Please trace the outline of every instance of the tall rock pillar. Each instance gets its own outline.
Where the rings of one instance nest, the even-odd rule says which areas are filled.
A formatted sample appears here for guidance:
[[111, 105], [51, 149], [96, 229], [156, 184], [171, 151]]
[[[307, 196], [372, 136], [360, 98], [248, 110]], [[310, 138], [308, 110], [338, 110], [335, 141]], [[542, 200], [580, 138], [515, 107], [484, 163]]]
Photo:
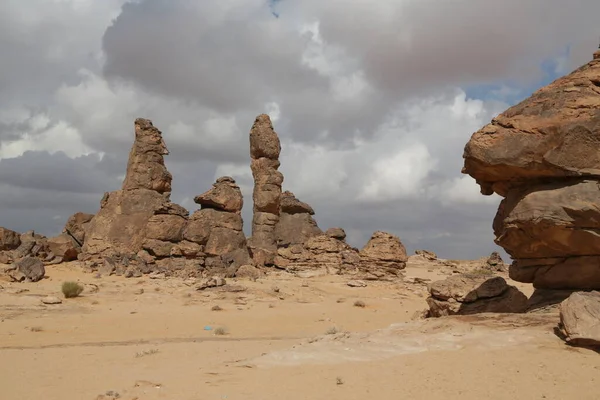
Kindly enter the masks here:
[[254, 182], [253, 200], [254, 204], [253, 209], [252, 234], [249, 244], [252, 256], [257, 265], [273, 265], [277, 250], [275, 229], [280, 217], [280, 207], [282, 191], [283, 176], [278, 170], [280, 165], [279, 158], [281, 147], [279, 139], [273, 128], [269, 115], [262, 114], [257, 117], [250, 132], [250, 144], [251, 166]]

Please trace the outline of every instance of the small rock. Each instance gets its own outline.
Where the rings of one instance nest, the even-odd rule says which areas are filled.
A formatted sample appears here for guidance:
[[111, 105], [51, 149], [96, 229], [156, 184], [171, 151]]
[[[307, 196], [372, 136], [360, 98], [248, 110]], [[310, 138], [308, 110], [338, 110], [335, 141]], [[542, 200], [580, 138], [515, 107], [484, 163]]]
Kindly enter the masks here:
[[136, 295], [140, 295], [144, 293], [144, 289], [142, 288], [140, 288], [138, 289], [133, 292], [135, 296]]
[[348, 282], [347, 281], [347, 285], [351, 287], [366, 287], [367, 285], [364, 281], [358, 280], [352, 280]]
[[59, 298], [54, 296], [49, 296], [42, 298], [41, 301], [44, 304], [50, 304], [48, 305], [57, 304], [61, 304], [62, 302], [63, 301]]
[[220, 277], [214, 277], [207, 280], [206, 280], [196, 287], [196, 290], [203, 290], [208, 288], [212, 288], [222, 286], [224, 286], [226, 283], [225, 279]]

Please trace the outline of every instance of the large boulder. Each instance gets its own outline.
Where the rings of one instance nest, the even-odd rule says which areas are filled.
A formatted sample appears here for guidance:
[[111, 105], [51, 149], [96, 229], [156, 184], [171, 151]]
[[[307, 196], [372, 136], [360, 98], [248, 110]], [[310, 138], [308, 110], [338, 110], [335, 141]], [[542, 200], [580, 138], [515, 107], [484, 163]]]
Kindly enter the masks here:
[[85, 240], [85, 235], [90, 223], [94, 216], [95, 215], [79, 212], [69, 217], [62, 233], [65, 233], [72, 237], [81, 247]]
[[397, 275], [406, 267], [406, 262], [408, 259], [405, 248], [398, 237], [389, 233], [380, 231], [376, 231], [360, 252], [360, 264], [362, 270], [373, 273], [377, 272], [381, 272], [386, 274]]
[[474, 133], [465, 148], [463, 173], [471, 175], [481, 187], [482, 194], [489, 195], [495, 193], [506, 198], [501, 203], [494, 222], [495, 241], [510, 254], [514, 261], [509, 270], [512, 279], [533, 284], [536, 288], [559, 289], [600, 289], [600, 207], [596, 204], [600, 191], [600, 97], [597, 92], [600, 85], [600, 54], [596, 53], [592, 61], [571, 73], [536, 91], [531, 97], [512, 107], [493, 119], [491, 123]]
[[278, 247], [286, 247], [292, 245], [305, 243], [311, 237], [321, 234], [322, 232], [313, 218], [314, 212], [311, 206], [297, 199], [291, 191], [284, 191], [281, 197], [281, 211], [278, 223], [275, 228], [275, 236]]
[[216, 183], [213, 184], [213, 188], [206, 192], [194, 198], [195, 203], [200, 204], [204, 208], [214, 208], [220, 210], [229, 212], [240, 213], [243, 207], [243, 197], [240, 189], [233, 178], [225, 176], [217, 179]]
[[467, 315], [486, 312], [495, 313], [521, 313], [526, 311], [528, 306], [527, 297], [515, 287], [511, 286], [501, 277], [491, 277], [487, 275], [475, 274], [464, 274], [450, 277], [444, 280], [433, 282], [429, 287], [430, 296], [427, 300], [429, 307], [429, 316], [434, 317], [453, 315]]
[[40, 259], [32, 257], [25, 257], [20, 260], [14, 264], [13, 269], [9, 273], [10, 277], [16, 281], [20, 282], [26, 280], [32, 282], [36, 282], [42, 279], [45, 275], [45, 268], [43, 263]]
[[1, 227], [0, 228], [0, 251], [6, 251], [13, 250], [19, 247], [21, 243], [20, 234], [14, 231]]
[[80, 245], [69, 235], [65, 233], [62, 234], [48, 239], [47, 240], [48, 247], [54, 256], [58, 257], [60, 262], [65, 262], [72, 261], [76, 260], [81, 249]]
[[595, 291], [593, 292], [576, 292], [572, 294], [560, 304], [560, 328], [565, 337], [566, 341], [570, 344], [584, 346], [600, 346], [600, 292]]

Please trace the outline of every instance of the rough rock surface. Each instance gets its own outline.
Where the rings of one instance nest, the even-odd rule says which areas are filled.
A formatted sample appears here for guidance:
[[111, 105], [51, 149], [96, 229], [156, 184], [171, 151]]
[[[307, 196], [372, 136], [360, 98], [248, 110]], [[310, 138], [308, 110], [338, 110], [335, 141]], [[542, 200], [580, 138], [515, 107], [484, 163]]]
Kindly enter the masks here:
[[[178, 236], [189, 214], [184, 208], [170, 202], [171, 175], [166, 169], [163, 156], [169, 153], [159, 130], [153, 126], [151, 121], [144, 119], [135, 119], [135, 141], [129, 156], [126, 176], [121, 190], [105, 194], [101, 202], [101, 208], [91, 221], [86, 234], [82, 252], [88, 256], [115, 256], [121, 254], [135, 254], [141, 250], [147, 239], [174, 241], [182, 239]], [[174, 229], [171, 224], [178, 225]]]
[[195, 198], [196, 203], [200, 204], [202, 208], [194, 213], [182, 234], [183, 238], [189, 243], [188, 248], [193, 244], [198, 245], [198, 252], [202, 249], [206, 256], [206, 266], [212, 269], [233, 269], [232, 275], [240, 266], [250, 264], [250, 258], [247, 247], [246, 238], [243, 232], [243, 221], [241, 215], [243, 200], [241, 190], [232, 177], [222, 177], [217, 180], [212, 189]]
[[20, 234], [14, 231], [4, 228], [0, 227], [0, 251], [6, 251], [13, 250], [19, 247], [21, 243], [20, 238]]
[[276, 242], [278, 247], [286, 247], [291, 245], [302, 244], [311, 237], [321, 234], [322, 232], [313, 218], [314, 212], [311, 206], [298, 200], [291, 191], [284, 191], [281, 197], [280, 208], [280, 218], [275, 228], [275, 234]]
[[53, 255], [59, 258], [60, 262], [66, 262], [76, 260], [81, 249], [80, 245], [69, 235], [65, 233], [48, 239], [47, 240], [47, 244], [49, 249]]
[[533, 283], [536, 288], [563, 289], [600, 289], [600, 208], [597, 203], [599, 194], [600, 156], [600, 58], [595, 56], [594, 60], [536, 92], [529, 98], [505, 111], [472, 136], [464, 151], [465, 164], [463, 170], [477, 181], [484, 195], [496, 193], [504, 197], [494, 221], [495, 241], [510, 254], [514, 261], [509, 270], [511, 278], [522, 282]]
[[380, 231], [376, 231], [360, 252], [360, 268], [364, 271], [372, 273], [380, 272], [386, 274], [395, 275], [399, 275], [401, 270], [405, 268], [408, 259], [405, 248], [398, 237], [388, 233]]
[[321, 234], [310, 238], [303, 244], [297, 244], [287, 247], [278, 249], [278, 254], [275, 260], [275, 265], [279, 268], [286, 269], [290, 271], [320, 270], [330, 274], [357, 272], [360, 260], [357, 250], [351, 247], [343, 241], [333, 238], [326, 234]]
[[593, 292], [576, 292], [572, 294], [560, 304], [560, 328], [567, 342], [574, 345], [589, 346], [600, 346], [600, 292], [595, 291]]
[[36, 282], [42, 279], [45, 275], [45, 268], [43, 263], [40, 259], [32, 257], [25, 257], [14, 264], [14, 269], [11, 271], [9, 271], [9, 276], [16, 281], [22, 281], [26, 280], [32, 282]]
[[499, 253], [494, 251], [490, 255], [486, 261], [484, 267], [486, 269], [497, 272], [506, 272], [507, 268], [506, 269], [506, 265], [503, 260]]
[[520, 313], [525, 312], [528, 306], [526, 296], [515, 287], [509, 286], [502, 277], [493, 277], [477, 274], [464, 274], [450, 277], [444, 280], [433, 282], [429, 287], [430, 296], [427, 300], [430, 309], [429, 316], [436, 317], [451, 315], [467, 315], [486, 312], [499, 313]]
[[330, 228], [324, 233], [330, 237], [343, 241], [346, 239], [346, 233], [343, 228], [337, 227], [332, 227], [334, 228]]
[[62, 233], [65, 233], [72, 237], [77, 243], [79, 246], [83, 246], [85, 239], [85, 235], [90, 223], [94, 216], [95, 215], [79, 212], [70, 217], [67, 221]]
[[260, 265], [272, 265], [277, 251], [277, 244], [275, 230], [279, 221], [283, 176], [278, 170], [280, 165], [279, 158], [281, 148], [279, 138], [274, 130], [269, 115], [262, 114], [257, 117], [250, 132], [250, 144], [251, 168], [254, 180], [252, 234], [249, 243], [254, 261]]

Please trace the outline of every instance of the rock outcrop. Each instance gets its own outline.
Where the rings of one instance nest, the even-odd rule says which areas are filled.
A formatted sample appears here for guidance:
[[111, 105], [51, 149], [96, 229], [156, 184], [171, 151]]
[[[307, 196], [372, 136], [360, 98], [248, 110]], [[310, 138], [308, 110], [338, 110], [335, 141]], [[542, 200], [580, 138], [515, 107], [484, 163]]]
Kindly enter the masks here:
[[195, 197], [195, 202], [201, 205], [201, 209], [193, 213], [187, 226], [183, 232], [183, 238], [187, 243], [188, 248], [194, 244], [206, 254], [206, 267], [210, 270], [227, 270], [232, 276], [240, 266], [250, 264], [250, 259], [245, 236], [243, 232], [243, 221], [241, 215], [243, 204], [242, 192], [232, 177], [220, 177], [210, 190], [200, 195]]
[[262, 114], [257, 117], [250, 132], [250, 144], [251, 168], [254, 180], [252, 235], [249, 241], [249, 245], [255, 263], [259, 265], [272, 265], [277, 251], [277, 242], [275, 230], [280, 218], [280, 211], [283, 176], [278, 170], [280, 165], [279, 158], [281, 147], [279, 139], [273, 128], [269, 115]]
[[278, 247], [287, 247], [291, 245], [303, 244], [311, 237], [321, 234], [322, 232], [313, 218], [314, 212], [311, 206], [298, 200], [291, 191], [284, 191], [281, 197], [280, 204], [280, 218], [275, 228], [275, 233], [276, 243]]
[[406, 262], [408, 259], [405, 248], [398, 237], [386, 232], [376, 231], [360, 252], [360, 268], [365, 272], [376, 275], [383, 276], [387, 275], [398, 276], [402, 270], [406, 267]]
[[148, 240], [170, 243], [180, 241], [188, 214], [184, 208], [170, 202], [171, 176], [164, 164], [164, 157], [168, 152], [160, 131], [152, 125], [150, 120], [140, 118], [135, 120], [135, 141], [129, 156], [126, 175], [121, 190], [105, 194], [101, 202], [101, 208], [89, 223], [82, 251], [87, 257], [112, 256], [124, 254], [135, 254], [148, 245]]
[[85, 240], [86, 232], [94, 215], [80, 212], [78, 212], [70, 217], [67, 221], [62, 233], [66, 234], [73, 238], [79, 246], [82, 246]]
[[27, 281], [36, 282], [42, 279], [45, 275], [45, 268], [43, 263], [40, 259], [32, 257], [25, 257], [16, 262], [8, 272], [8, 275], [14, 280], [18, 282]]
[[8, 251], [17, 249], [20, 246], [21, 242], [20, 238], [20, 234], [14, 231], [4, 228], [0, 227], [0, 251]]
[[482, 194], [489, 195], [495, 193], [503, 197], [493, 225], [497, 243], [509, 253], [514, 261], [509, 270], [511, 278], [521, 282], [532, 283], [536, 288], [559, 289], [600, 289], [600, 207], [597, 202], [600, 195], [600, 82], [600, 58], [595, 56], [593, 61], [537, 91], [529, 98], [505, 111], [472, 136], [465, 148], [463, 173], [471, 175], [481, 187]]
[[572, 294], [560, 304], [560, 329], [569, 344], [581, 346], [600, 346], [600, 292], [576, 292]]
[[487, 312], [496, 313], [521, 313], [527, 310], [527, 297], [514, 286], [509, 286], [502, 277], [493, 277], [477, 274], [464, 274], [450, 277], [444, 280], [434, 282], [428, 287], [430, 296], [427, 300], [429, 307], [429, 316], [434, 317], [453, 315], [467, 315]]

